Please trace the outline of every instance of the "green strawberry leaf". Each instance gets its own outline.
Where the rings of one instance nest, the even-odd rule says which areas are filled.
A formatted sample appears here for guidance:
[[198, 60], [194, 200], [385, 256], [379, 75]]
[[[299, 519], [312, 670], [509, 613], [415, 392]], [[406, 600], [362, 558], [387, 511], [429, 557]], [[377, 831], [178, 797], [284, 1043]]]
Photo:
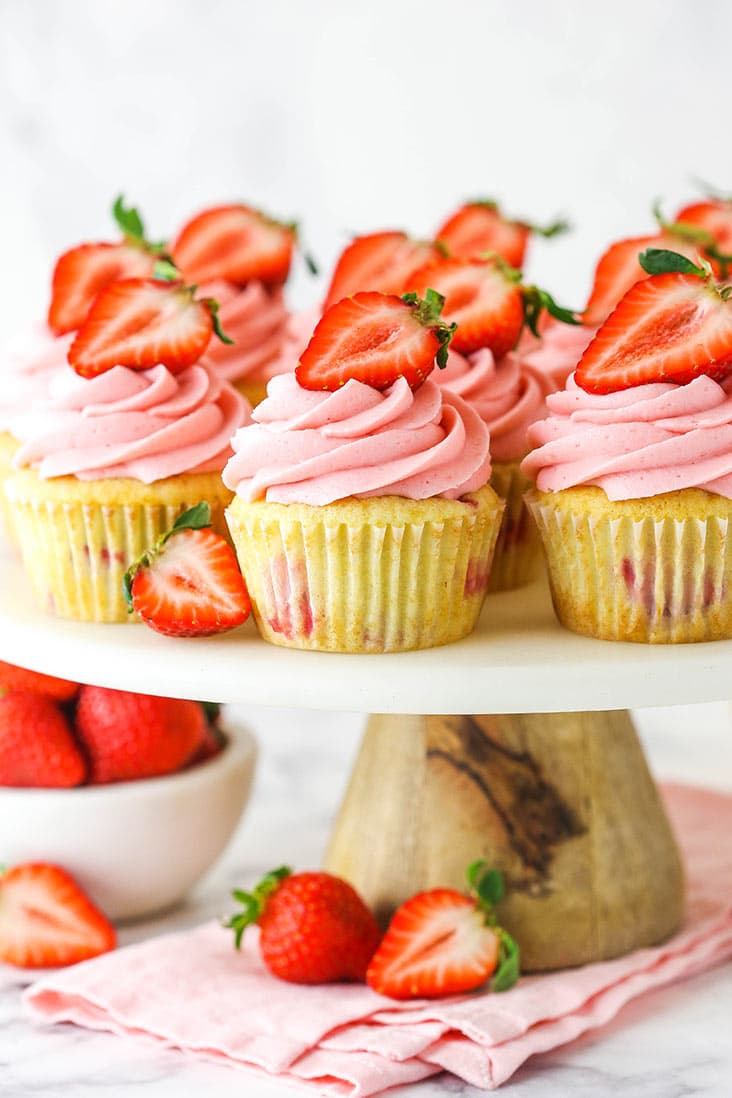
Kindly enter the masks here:
[[213, 329], [216, 336], [225, 344], [232, 345], [235, 341], [224, 332], [221, 326], [218, 313], [220, 307], [218, 301], [212, 298], [201, 299], [203, 304], [207, 306], [211, 315], [213, 323]]
[[648, 248], [639, 254], [639, 263], [643, 270], [650, 275], [666, 273], [677, 273], [694, 274], [701, 278], [707, 279], [711, 273], [710, 268], [695, 264], [685, 256], [667, 249]]
[[499, 939], [499, 955], [497, 967], [490, 983], [491, 990], [495, 992], [503, 992], [514, 986], [520, 976], [520, 953], [519, 946], [509, 933], [501, 928], [496, 928]]
[[152, 277], [156, 280], [166, 282], [176, 282], [182, 280], [181, 273], [170, 259], [160, 259], [154, 265]]
[[137, 207], [126, 207], [124, 203], [124, 195], [119, 195], [113, 205], [113, 217], [126, 238], [140, 244], [145, 244], [145, 233], [143, 221]]
[[166, 536], [170, 536], [173, 532], [185, 529], [201, 529], [211, 526], [211, 512], [209, 503], [206, 501], [202, 501], [181, 513], [175, 521], [171, 530]]

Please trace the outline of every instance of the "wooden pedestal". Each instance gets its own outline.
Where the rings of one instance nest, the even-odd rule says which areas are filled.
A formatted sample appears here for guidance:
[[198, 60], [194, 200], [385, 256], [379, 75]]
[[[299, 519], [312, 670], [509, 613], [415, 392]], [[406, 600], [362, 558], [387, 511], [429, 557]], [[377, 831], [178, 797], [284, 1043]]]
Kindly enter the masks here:
[[627, 711], [509, 716], [371, 716], [331, 841], [325, 867], [351, 881], [385, 921], [402, 901], [418, 890], [443, 885], [463, 889], [467, 864], [481, 857], [504, 871], [508, 894], [500, 909], [501, 919], [520, 944], [524, 971], [556, 969], [614, 957], [664, 940], [680, 926], [683, 904], [683, 880], [678, 850]]

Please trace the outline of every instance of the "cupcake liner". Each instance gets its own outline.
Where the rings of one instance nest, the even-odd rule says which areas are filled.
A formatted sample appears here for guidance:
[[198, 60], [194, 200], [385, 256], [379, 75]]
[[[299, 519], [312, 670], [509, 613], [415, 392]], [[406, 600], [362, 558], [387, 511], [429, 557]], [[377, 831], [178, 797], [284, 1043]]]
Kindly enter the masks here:
[[211, 504], [213, 527], [225, 532], [224, 509], [232, 494], [222, 485], [219, 474], [188, 474], [146, 485], [127, 479], [80, 482], [71, 476], [43, 481], [31, 470], [18, 473], [6, 481], [6, 491], [13, 512], [23, 563], [41, 608], [62, 618], [91, 622], [136, 622], [136, 616], [129, 614], [122, 593], [122, 580], [126, 569], [168, 529], [182, 511], [205, 499]]
[[227, 511], [227, 519], [250, 594], [257, 624], [264, 639], [276, 645], [333, 652], [388, 652], [430, 647], [458, 640], [473, 630], [486, 594], [491, 562], [503, 504], [489, 486], [458, 501], [439, 499], [416, 501], [393, 497], [341, 501], [324, 507], [244, 501], [237, 496]]
[[534, 485], [521, 471], [519, 462], [494, 462], [490, 482], [497, 494], [506, 502], [506, 506], [496, 545], [488, 592], [496, 592], [518, 588], [529, 583], [540, 573], [542, 565], [541, 539], [531, 514], [524, 502], [524, 494]]
[[5, 481], [14, 473], [13, 458], [20, 446], [18, 441], [10, 432], [0, 432], [0, 520], [4, 527], [8, 540], [15, 544], [17, 543], [17, 534], [15, 526], [13, 509], [8, 500], [5, 491]]
[[609, 502], [601, 490], [583, 488], [550, 493], [530, 492], [526, 498], [542, 537], [555, 609], [562, 624], [575, 632], [603, 639], [658, 643], [684, 643], [732, 637], [732, 537], [728, 536], [732, 502], [694, 488], [649, 499]]

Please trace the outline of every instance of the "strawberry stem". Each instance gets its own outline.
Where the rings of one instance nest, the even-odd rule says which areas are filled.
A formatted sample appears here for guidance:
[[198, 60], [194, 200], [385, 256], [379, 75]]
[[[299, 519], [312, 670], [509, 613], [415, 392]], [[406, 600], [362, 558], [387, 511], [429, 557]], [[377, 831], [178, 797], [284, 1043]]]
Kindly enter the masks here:
[[219, 315], [219, 302], [213, 298], [200, 299], [202, 303], [208, 308], [212, 318], [214, 334], [225, 344], [232, 345], [235, 341], [224, 332], [221, 326]]
[[285, 865], [267, 874], [250, 893], [242, 890], [234, 890], [232, 895], [243, 907], [243, 911], [235, 914], [222, 924], [225, 928], [234, 930], [235, 948], [240, 949], [244, 932], [248, 926], [258, 921], [265, 909], [269, 896], [277, 890], [284, 879], [291, 875], [292, 870]]
[[548, 292], [536, 286], [523, 286], [522, 291], [524, 302], [524, 319], [530, 330], [535, 336], [540, 337], [538, 322], [541, 314], [544, 309], [553, 317], [563, 323], [580, 326], [582, 322], [574, 310], [567, 309], [559, 305]]

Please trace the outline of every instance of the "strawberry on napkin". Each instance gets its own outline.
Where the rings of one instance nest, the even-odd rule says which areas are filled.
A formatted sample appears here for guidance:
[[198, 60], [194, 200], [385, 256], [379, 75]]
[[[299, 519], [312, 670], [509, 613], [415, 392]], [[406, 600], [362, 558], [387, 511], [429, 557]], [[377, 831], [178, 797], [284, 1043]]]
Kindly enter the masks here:
[[51, 1022], [70, 1021], [89, 1028], [139, 1036], [250, 1070], [273, 1074], [322, 1094], [359, 1098], [445, 1070], [478, 1087], [490, 1090], [508, 1079], [529, 1056], [551, 1049], [609, 1021], [629, 1001], [648, 990], [692, 975], [732, 957], [732, 846], [709, 840], [732, 830], [732, 796], [681, 786], [667, 786], [663, 794], [684, 855], [688, 874], [688, 910], [684, 929], [662, 947], [641, 950], [620, 959], [562, 972], [523, 978], [515, 988], [502, 994], [483, 993], [440, 1001], [393, 1002], [360, 985], [298, 986], [277, 981], [263, 968], [254, 935], [239, 954], [232, 950], [229, 932], [215, 924], [149, 941], [43, 978], [25, 993], [28, 1006], [34, 1017]]

